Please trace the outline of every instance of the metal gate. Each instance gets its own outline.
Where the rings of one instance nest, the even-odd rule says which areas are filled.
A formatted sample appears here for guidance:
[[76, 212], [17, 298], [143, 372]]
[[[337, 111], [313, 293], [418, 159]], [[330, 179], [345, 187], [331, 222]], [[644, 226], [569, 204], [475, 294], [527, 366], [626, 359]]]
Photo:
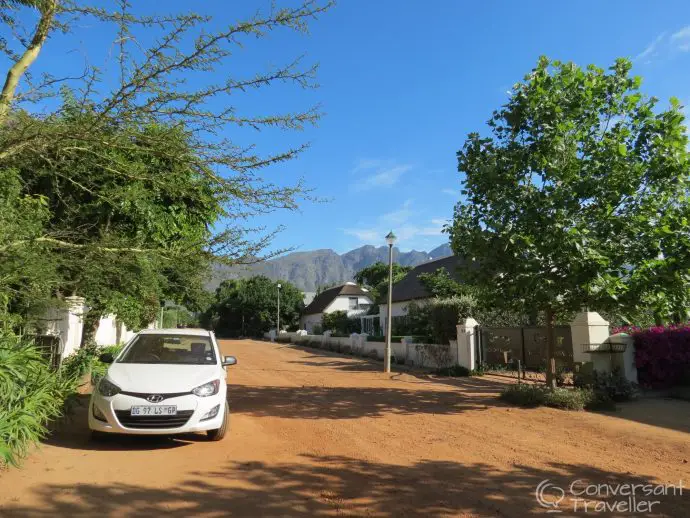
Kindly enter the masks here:
[[[497, 328], [478, 326], [476, 335], [477, 350], [476, 355], [479, 362], [489, 365], [504, 365], [513, 364], [520, 360], [523, 366], [528, 369], [537, 370], [545, 368], [547, 357], [547, 333], [545, 327], [513, 327]], [[555, 338], [555, 355], [557, 367], [573, 368], [573, 354], [571, 330], [570, 326], [555, 326], [554, 330]]]

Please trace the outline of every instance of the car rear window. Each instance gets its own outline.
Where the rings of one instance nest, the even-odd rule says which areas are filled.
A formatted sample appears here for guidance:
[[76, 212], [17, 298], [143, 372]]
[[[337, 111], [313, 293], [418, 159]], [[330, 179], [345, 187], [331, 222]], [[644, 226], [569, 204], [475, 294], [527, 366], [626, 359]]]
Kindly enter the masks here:
[[136, 337], [118, 361], [118, 363], [176, 364], [215, 364], [216, 360], [213, 346], [209, 337], [199, 336], [163, 334], [159, 335], [153, 334], [143, 334]]

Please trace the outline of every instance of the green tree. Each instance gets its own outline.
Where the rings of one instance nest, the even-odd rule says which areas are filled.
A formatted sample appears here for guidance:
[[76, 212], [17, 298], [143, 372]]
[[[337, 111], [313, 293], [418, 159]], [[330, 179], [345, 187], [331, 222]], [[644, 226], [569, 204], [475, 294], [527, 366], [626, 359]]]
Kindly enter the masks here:
[[[14, 0], [2, 3], [0, 50], [5, 53], [8, 65], [0, 94], [0, 157], [7, 169], [1, 173], [9, 188], [0, 190], [0, 206], [9, 210], [0, 217], [7, 229], [20, 228], [20, 232], [0, 232], [0, 321], [20, 323], [40, 299], [74, 293], [86, 297], [91, 322], [104, 312], [115, 311], [134, 328], [149, 319], [163, 300], [172, 299], [191, 308], [203, 297], [202, 283], [211, 260], [232, 264], [258, 261], [277, 229], [259, 232], [250, 221], [253, 215], [280, 209], [294, 210], [309, 195], [303, 184], [282, 185], [263, 180], [260, 171], [298, 156], [306, 145], [269, 151], [255, 147], [246, 133], [262, 129], [298, 130], [320, 119], [316, 108], [298, 109], [284, 106], [272, 113], [242, 113], [235, 104], [244, 92], [280, 84], [306, 88], [314, 86], [316, 67], [293, 59], [269, 68], [239, 72], [228, 62], [247, 43], [282, 28], [306, 33], [308, 21], [323, 13], [330, 5], [309, 0], [228, 23], [214, 24], [209, 15], [155, 11], [146, 15], [144, 5], [134, 11], [127, 0], [118, 0], [116, 10], [92, 3], [63, 0]], [[54, 77], [42, 73], [39, 54], [58, 32], [62, 41], [79, 41], [84, 24], [113, 36], [107, 65], [85, 64], [81, 77]], [[85, 341], [95, 330], [88, 324]]]
[[280, 312], [281, 328], [297, 327], [304, 306], [302, 292], [292, 284], [284, 281], [273, 281], [264, 276], [256, 276], [245, 279], [224, 280], [216, 291], [215, 299], [202, 318], [202, 322], [207, 326], [211, 326], [220, 336], [260, 336], [276, 326], [278, 289], [277, 285], [281, 283], [280, 294]]
[[431, 273], [424, 273], [419, 275], [419, 279], [421, 283], [431, 296], [441, 298], [446, 298], [468, 294], [470, 290], [467, 286], [460, 283], [451, 276], [445, 268], [440, 268]]
[[[355, 274], [354, 278], [357, 283], [366, 287], [370, 290], [372, 298], [376, 304], [381, 304], [386, 302], [386, 297], [388, 290], [388, 284], [389, 266], [381, 261], [375, 263], [362, 269]], [[399, 282], [413, 268], [410, 266], [402, 266], [397, 263], [393, 263], [393, 283]]]
[[455, 208], [454, 222], [448, 229], [455, 254], [475, 259], [478, 268], [465, 271], [494, 305], [544, 312], [548, 333], [548, 383], [555, 387], [554, 324], [557, 315], [585, 308], [628, 310], [652, 304], [661, 315], [687, 307], [690, 258], [690, 237], [688, 233], [688, 142], [681, 105], [673, 98], [668, 109], [659, 110], [656, 99], [643, 96], [639, 90], [641, 79], [630, 76], [631, 62], [620, 58], [607, 72], [592, 65], [583, 70], [575, 65], [542, 58], [524, 81], [514, 86], [510, 100], [489, 119], [490, 138], [471, 133], [458, 155], [459, 171], [465, 175], [464, 199]]

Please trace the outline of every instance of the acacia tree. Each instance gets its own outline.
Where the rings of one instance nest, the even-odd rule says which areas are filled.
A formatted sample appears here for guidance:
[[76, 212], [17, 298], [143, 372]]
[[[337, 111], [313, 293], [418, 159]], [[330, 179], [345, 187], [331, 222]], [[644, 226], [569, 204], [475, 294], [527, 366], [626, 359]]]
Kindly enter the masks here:
[[[230, 75], [228, 62], [248, 42], [282, 28], [305, 33], [308, 21], [325, 11], [331, 3], [306, 0], [293, 7], [278, 8], [230, 23], [213, 33], [209, 16], [190, 13], [139, 14], [146, 6], [134, 11], [127, 0], [114, 1], [111, 5], [63, 0], [1, 0], [3, 29], [0, 46], [9, 63], [0, 95], [0, 160], [12, 166], [11, 181], [31, 171], [18, 194], [29, 201], [3, 200], [15, 207], [47, 203], [30, 232], [1, 234], [0, 256], [50, 257], [57, 266], [55, 284], [91, 297], [87, 304], [104, 312], [115, 303], [128, 312], [134, 299], [150, 301], [167, 295], [161, 285], [199, 293], [203, 267], [210, 260], [231, 263], [256, 261], [278, 228], [262, 232], [248, 223], [253, 215], [279, 209], [293, 210], [309, 194], [302, 183], [287, 185], [263, 179], [258, 172], [298, 156], [306, 145], [262, 153], [237, 134], [267, 128], [298, 130], [319, 120], [317, 108], [268, 114], [240, 113], [235, 100], [244, 92], [284, 83], [307, 89], [314, 86], [316, 66], [304, 65], [300, 59], [243, 76]], [[86, 64], [79, 77], [53, 77], [40, 70], [39, 52], [57, 36], [78, 42], [84, 25], [113, 36], [111, 67]], [[122, 275], [128, 272], [132, 285], [128, 296], [122, 296]], [[136, 281], [143, 278], [156, 280], [147, 287]], [[204, 193], [192, 189], [189, 184], [203, 185]], [[170, 200], [177, 201], [177, 212], [170, 210]], [[184, 239], [179, 239], [179, 227], [186, 227]], [[193, 287], [185, 281], [197, 277]]]
[[591, 65], [584, 70], [571, 63], [552, 62], [543, 57], [523, 82], [515, 85], [509, 101], [489, 119], [491, 137], [470, 134], [458, 155], [459, 171], [465, 175], [464, 199], [456, 205], [453, 224], [447, 228], [455, 254], [473, 259], [477, 266], [464, 273], [480, 285], [485, 296], [497, 306], [508, 306], [525, 312], [535, 308], [544, 313], [547, 327], [547, 382], [555, 387], [554, 323], [557, 316], [583, 307], [631, 311], [651, 304], [661, 317], [687, 308], [690, 260], [687, 135], [681, 105], [673, 98], [668, 109], [658, 109], [656, 99], [641, 95], [639, 78], [630, 76], [631, 62], [620, 58], [607, 72]]

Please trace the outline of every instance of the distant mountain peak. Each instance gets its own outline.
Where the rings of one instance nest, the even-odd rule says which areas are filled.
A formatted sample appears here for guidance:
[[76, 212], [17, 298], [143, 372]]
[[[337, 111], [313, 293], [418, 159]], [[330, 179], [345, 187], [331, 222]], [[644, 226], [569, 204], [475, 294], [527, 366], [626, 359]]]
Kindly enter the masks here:
[[[352, 280], [356, 272], [378, 261], [388, 262], [388, 247], [384, 245], [378, 247], [368, 244], [341, 254], [331, 249], [320, 249], [309, 251], [298, 251], [247, 267], [232, 267], [218, 266], [214, 269], [212, 277], [207, 284], [207, 289], [214, 290], [224, 279], [249, 277], [255, 275], [265, 275], [271, 279], [289, 281], [307, 293], [314, 291], [319, 287], [341, 284]], [[413, 250], [401, 253], [398, 248], [394, 248], [394, 261], [405, 266], [413, 266], [451, 255], [452, 251], [449, 244], [445, 243], [428, 252]]]

